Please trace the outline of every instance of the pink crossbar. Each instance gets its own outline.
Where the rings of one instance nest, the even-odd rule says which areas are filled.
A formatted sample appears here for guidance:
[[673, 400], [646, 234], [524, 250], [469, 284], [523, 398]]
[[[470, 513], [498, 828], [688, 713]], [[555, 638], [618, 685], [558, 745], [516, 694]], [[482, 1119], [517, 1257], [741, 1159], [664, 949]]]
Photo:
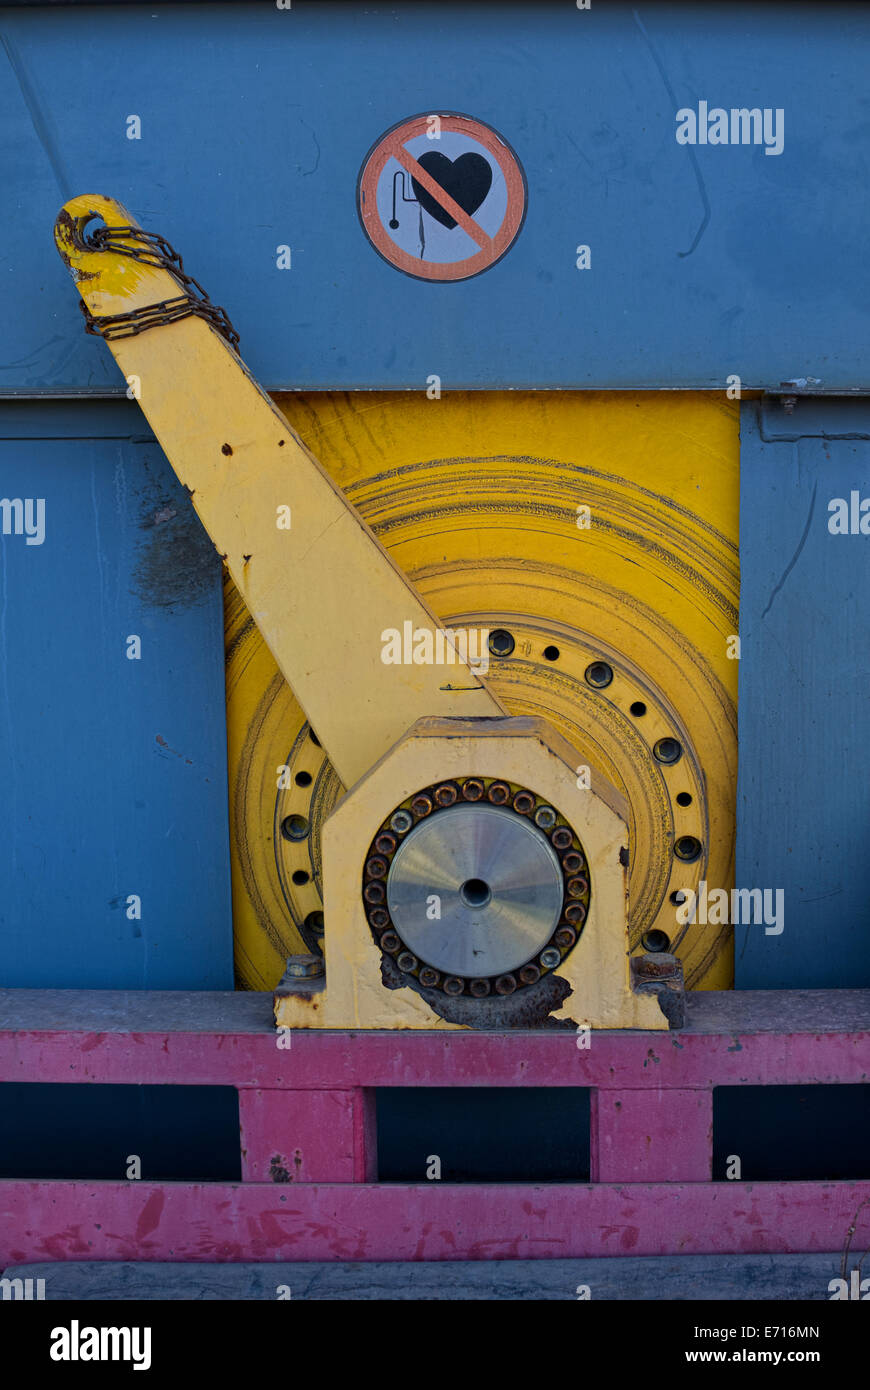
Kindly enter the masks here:
[[[0, 1265], [50, 1260], [244, 1261], [307, 1260], [311, 1261], [509, 1259], [728, 1253], [811, 1253], [842, 1249], [860, 1203], [870, 1197], [870, 1183], [551, 1185], [332, 1185], [91, 1183], [86, 1182], [0, 1182]], [[856, 1240], [863, 1251], [870, 1241], [866, 1207]]]
[[[239, 1091], [242, 1184], [43, 1182], [0, 1182], [0, 1264], [55, 1259], [244, 1260], [368, 1260], [580, 1257], [611, 1254], [808, 1253], [842, 1249], [855, 1222], [854, 1242], [870, 1245], [870, 1182], [712, 1183], [712, 1090], [718, 1085], [863, 1084], [870, 1074], [870, 991], [748, 992], [692, 995], [686, 1030], [659, 1033], [593, 1032], [587, 1048], [573, 1031], [486, 1033], [300, 1031], [276, 1038], [267, 995], [0, 991], [0, 1081], [87, 1083], [232, 1085]], [[568, 1086], [591, 1090], [591, 1183], [584, 1184], [379, 1185], [376, 1181], [375, 1088], [390, 1087]]]

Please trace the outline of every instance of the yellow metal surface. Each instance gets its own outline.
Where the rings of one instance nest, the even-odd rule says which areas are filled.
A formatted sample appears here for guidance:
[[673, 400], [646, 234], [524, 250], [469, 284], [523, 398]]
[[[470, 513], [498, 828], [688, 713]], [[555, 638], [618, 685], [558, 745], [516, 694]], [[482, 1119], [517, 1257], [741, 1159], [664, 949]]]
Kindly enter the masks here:
[[[637, 952], [644, 932], [656, 927], [666, 930], [694, 988], [728, 988], [732, 979], [731, 929], [677, 924], [672, 894], [701, 880], [728, 888], [733, 879], [737, 662], [729, 658], [729, 639], [737, 630], [738, 407], [713, 394], [456, 393], [432, 402], [422, 393], [279, 397], [276, 402], [444, 623], [508, 629], [517, 641], [511, 657], [492, 659], [486, 682], [512, 714], [546, 716], [629, 802], [631, 942]], [[264, 990], [278, 983], [288, 953], [316, 948], [323, 939], [321, 829], [342, 788], [232, 585], [227, 583], [227, 667], [235, 933], [240, 984]], [[664, 736], [678, 736], [685, 752], [673, 767], [657, 762], [652, 747]], [[583, 677], [589, 662], [609, 661], [615, 673], [611, 687], [595, 691]], [[672, 853], [676, 837], [695, 835], [703, 845], [699, 861], [684, 865]], [[307, 819], [310, 833], [300, 841], [281, 833], [294, 815]], [[287, 787], [275, 789], [276, 767], [287, 767]]]
[[[218, 332], [201, 318], [192, 317], [107, 343], [126, 378], [135, 378], [139, 403], [216, 546], [285, 679], [316, 728], [337, 773], [351, 786], [418, 718], [427, 715], [499, 715], [504, 711], [460, 654], [451, 665], [383, 662], [385, 631], [435, 634], [440, 624], [395, 563]], [[126, 209], [111, 200], [87, 197], [68, 202], [57, 221], [56, 242], [86, 304], [94, 314], [105, 315], [176, 297], [180, 287], [167, 270], [144, 266], [115, 252], [89, 250], [81, 235], [96, 214], [111, 226], [135, 225]]]
[[[358, 780], [419, 716], [530, 715], [549, 719], [627, 800], [630, 850], [629, 927], [633, 950], [652, 927], [666, 931], [693, 987], [726, 987], [731, 979], [730, 929], [677, 925], [674, 896], [701, 880], [728, 888], [733, 874], [737, 662], [729, 660], [737, 627], [737, 405], [712, 395], [447, 394], [437, 401], [418, 394], [282, 398], [273, 405], [215, 329], [196, 318], [108, 344], [226, 562], [229, 729], [237, 957], [240, 984], [269, 989], [281, 975], [285, 955], [323, 941], [321, 828], [343, 789]], [[168, 272], [85, 246], [81, 231], [95, 213], [116, 227], [133, 220], [112, 200], [87, 197], [69, 203], [57, 222], [57, 244], [88, 307], [97, 315], [126, 311], [179, 293]], [[383, 633], [407, 625], [416, 630], [505, 628], [515, 644], [509, 655], [493, 658], [485, 685], [471, 669], [381, 662]], [[608, 662], [614, 679], [597, 689], [584, 676], [592, 662]], [[678, 739], [682, 756], [668, 766], [653, 751], [661, 738]], [[702, 850], [691, 864], [675, 858], [675, 842], [695, 836]]]
[[628, 839], [628, 810], [623, 798], [593, 768], [589, 787], [577, 787], [576, 751], [543, 720], [505, 718], [483, 726], [462, 720], [422, 720], [342, 801], [325, 824], [323, 842], [326, 917], [325, 990], [310, 997], [284, 996], [276, 1001], [276, 1024], [292, 1028], [454, 1028], [467, 1026], [438, 1016], [414, 988], [385, 989], [381, 977], [381, 952], [367, 923], [362, 894], [363, 868], [375, 826], [418, 789], [443, 779], [460, 779], [468, 775], [522, 782], [561, 810], [582, 841], [589, 865], [592, 887], [589, 913], [578, 942], [554, 972], [570, 986], [571, 993], [551, 1016], [595, 1028], [667, 1029], [668, 1025], [656, 998], [631, 990], [627, 917], [627, 872], [623, 862]]

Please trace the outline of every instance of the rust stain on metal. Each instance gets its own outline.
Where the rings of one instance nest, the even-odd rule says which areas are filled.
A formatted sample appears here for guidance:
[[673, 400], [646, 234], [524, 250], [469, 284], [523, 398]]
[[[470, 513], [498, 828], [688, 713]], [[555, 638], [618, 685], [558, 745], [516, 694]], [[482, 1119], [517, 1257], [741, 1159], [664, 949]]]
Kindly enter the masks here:
[[550, 1017], [572, 992], [570, 984], [555, 973], [547, 973], [535, 984], [508, 995], [493, 994], [482, 999], [468, 995], [450, 996], [437, 989], [423, 987], [414, 976], [401, 971], [391, 957], [383, 956], [381, 963], [382, 983], [389, 989], [411, 988], [422, 997], [437, 1015], [448, 1021], [479, 1030], [492, 1030], [542, 1028], [574, 1032], [577, 1026], [574, 1020]]
[[658, 954], [647, 954], [634, 962], [634, 973], [637, 980], [672, 979], [680, 978], [680, 965], [676, 958], [663, 952]]
[[270, 1161], [270, 1177], [272, 1182], [277, 1183], [287, 1183], [292, 1181], [292, 1177], [287, 1168], [283, 1165], [281, 1155], [274, 1155]]

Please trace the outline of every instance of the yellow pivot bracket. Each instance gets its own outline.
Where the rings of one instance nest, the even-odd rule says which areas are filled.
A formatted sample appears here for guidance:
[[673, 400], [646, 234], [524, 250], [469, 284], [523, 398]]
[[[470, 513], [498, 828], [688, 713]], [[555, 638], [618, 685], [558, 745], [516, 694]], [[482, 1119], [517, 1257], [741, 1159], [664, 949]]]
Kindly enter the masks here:
[[[354, 784], [422, 717], [499, 717], [505, 711], [453, 643], [445, 640], [440, 623], [355, 510], [290, 427], [212, 320], [192, 315], [168, 322], [169, 310], [155, 310], [156, 327], [140, 311], [179, 299], [185, 284], [162, 264], [149, 264], [123, 253], [142, 245], [117, 230], [115, 246], [94, 244], [86, 228], [98, 218], [108, 229], [139, 228], [124, 207], [110, 198], [83, 195], [67, 203], [57, 218], [54, 238], [91, 316], [131, 315], [135, 333], [106, 339], [121, 370], [233, 578], [265, 640], [346, 788]], [[401, 633], [403, 662], [385, 665], [385, 633]], [[415, 649], [424, 660], [406, 662]]]

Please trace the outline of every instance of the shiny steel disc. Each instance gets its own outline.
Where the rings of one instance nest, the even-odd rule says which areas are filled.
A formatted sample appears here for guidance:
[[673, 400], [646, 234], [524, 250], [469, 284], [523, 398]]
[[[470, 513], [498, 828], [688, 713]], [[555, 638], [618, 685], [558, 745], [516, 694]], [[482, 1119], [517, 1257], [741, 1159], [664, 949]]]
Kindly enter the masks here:
[[422, 820], [396, 850], [387, 880], [387, 907], [396, 930], [408, 948], [437, 970], [463, 977], [496, 976], [520, 967], [547, 945], [559, 920], [565, 885], [560, 862], [547, 839], [529, 820], [513, 811], [486, 804], [457, 804]]

